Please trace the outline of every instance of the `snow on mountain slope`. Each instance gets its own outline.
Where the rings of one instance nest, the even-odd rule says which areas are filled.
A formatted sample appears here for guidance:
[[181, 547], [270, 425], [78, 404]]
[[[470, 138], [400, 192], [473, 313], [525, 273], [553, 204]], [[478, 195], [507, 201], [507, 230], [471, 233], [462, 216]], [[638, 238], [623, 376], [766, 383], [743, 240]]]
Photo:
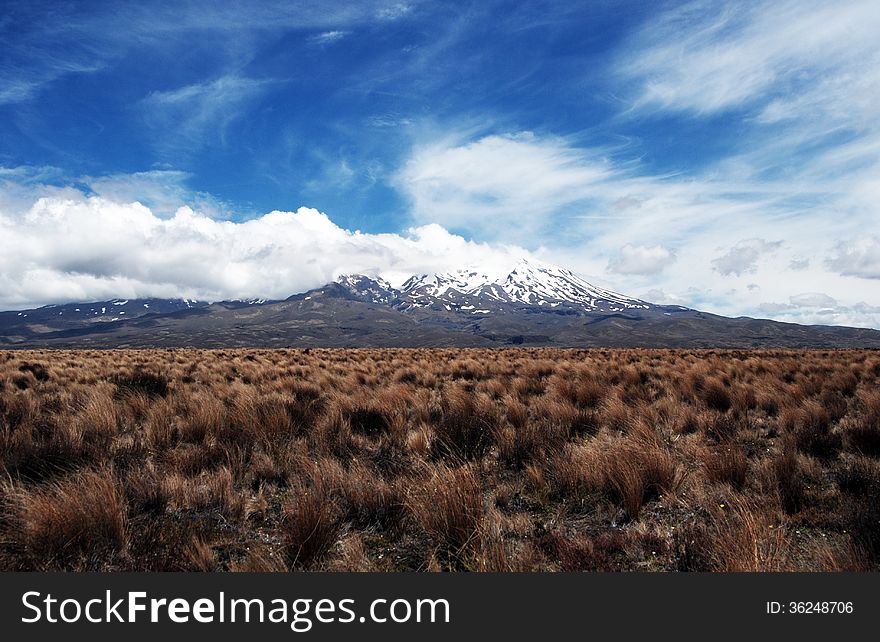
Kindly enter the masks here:
[[371, 278], [364, 275], [353, 274], [339, 276], [335, 281], [347, 290], [355, 298], [373, 303], [390, 304], [399, 297], [399, 291], [395, 289], [386, 281], [379, 277], [375, 278]]
[[556, 307], [561, 304], [575, 305], [590, 311], [613, 312], [629, 309], [648, 309], [652, 307], [649, 303], [594, 286], [566, 269], [538, 261], [521, 259], [508, 271], [497, 271], [493, 273], [475, 268], [463, 269], [447, 273], [415, 276], [406, 281], [401, 288], [402, 293], [418, 308], [438, 302], [460, 306], [471, 303], [476, 300], [536, 306]]

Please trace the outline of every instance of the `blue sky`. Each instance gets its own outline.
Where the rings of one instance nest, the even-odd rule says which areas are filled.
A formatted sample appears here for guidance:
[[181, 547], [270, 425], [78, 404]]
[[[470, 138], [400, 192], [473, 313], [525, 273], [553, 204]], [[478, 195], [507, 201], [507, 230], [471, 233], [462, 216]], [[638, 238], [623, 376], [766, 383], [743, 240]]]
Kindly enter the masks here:
[[0, 305], [7, 307], [112, 296], [179, 295], [208, 298], [288, 295], [351, 270], [399, 279], [410, 272], [446, 269], [530, 254], [574, 269], [598, 284], [646, 298], [729, 314], [880, 327], [880, 127], [880, 13], [871, 1], [844, 2], [373, 2], [185, 3], [4, 3], [0, 35], [0, 253]]

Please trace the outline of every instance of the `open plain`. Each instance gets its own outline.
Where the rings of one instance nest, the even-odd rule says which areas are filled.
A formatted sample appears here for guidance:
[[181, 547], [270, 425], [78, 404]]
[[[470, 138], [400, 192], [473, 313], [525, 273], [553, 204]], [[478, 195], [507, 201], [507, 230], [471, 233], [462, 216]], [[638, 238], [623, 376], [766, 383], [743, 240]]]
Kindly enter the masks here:
[[8, 351], [0, 354], [0, 570], [276, 570], [489, 571], [626, 570], [681, 571], [877, 570], [880, 554], [880, 353], [868, 350], [808, 351], [469, 349], [155, 350]]

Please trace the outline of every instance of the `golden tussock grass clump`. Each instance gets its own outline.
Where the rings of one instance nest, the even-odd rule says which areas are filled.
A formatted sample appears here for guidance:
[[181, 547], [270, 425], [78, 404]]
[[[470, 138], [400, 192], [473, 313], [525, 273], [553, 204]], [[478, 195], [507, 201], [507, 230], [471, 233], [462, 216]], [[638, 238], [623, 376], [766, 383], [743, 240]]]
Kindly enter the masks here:
[[764, 506], [739, 496], [710, 506], [707, 511], [709, 519], [704, 523], [686, 528], [680, 535], [680, 545], [682, 549], [681, 570], [733, 572], [773, 572], [791, 569], [791, 551], [784, 524], [772, 507]]
[[420, 526], [438, 543], [458, 551], [473, 541], [477, 535], [484, 516], [482, 486], [477, 470], [471, 465], [452, 467], [445, 464], [428, 468], [420, 479], [414, 480], [407, 499], [407, 506]]
[[638, 440], [616, 437], [611, 437], [588, 445], [571, 447], [561, 456], [552, 460], [549, 466], [549, 476], [554, 486], [563, 497], [576, 500], [603, 497], [623, 509], [626, 519], [636, 519], [645, 503], [675, 489], [678, 480], [675, 462], [667, 450], [657, 445]]
[[880, 561], [877, 497], [880, 492], [880, 357], [875, 351], [477, 349], [156, 350], [6, 351], [0, 359], [0, 570], [467, 570], [484, 571], [627, 570], [876, 570]]
[[741, 490], [747, 481], [748, 469], [748, 458], [741, 447], [725, 445], [721, 447], [706, 451], [703, 458], [708, 480], [713, 483], [725, 483], [737, 490]]
[[287, 559], [292, 566], [309, 567], [324, 558], [338, 541], [341, 531], [341, 524], [329, 490], [328, 482], [316, 474], [309, 484], [302, 484], [291, 489], [290, 496], [284, 505], [281, 529]]
[[68, 560], [76, 568], [84, 570], [98, 570], [125, 550], [126, 543], [125, 522], [126, 510], [125, 501], [112, 470], [87, 470], [60, 478], [37, 489], [25, 489], [21, 487], [4, 487], [4, 530], [10, 539], [8, 543], [17, 553], [18, 560], [25, 569], [51, 569], [61, 560]]

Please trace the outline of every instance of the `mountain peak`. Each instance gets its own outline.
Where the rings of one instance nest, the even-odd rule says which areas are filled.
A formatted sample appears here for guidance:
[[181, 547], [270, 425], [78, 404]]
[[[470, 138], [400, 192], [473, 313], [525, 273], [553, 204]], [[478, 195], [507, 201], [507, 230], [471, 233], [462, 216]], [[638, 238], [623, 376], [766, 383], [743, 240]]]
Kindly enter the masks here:
[[37, 309], [0, 312], [0, 346], [19, 347], [213, 347], [360, 346], [461, 347], [525, 345], [533, 346], [716, 347], [880, 347], [880, 332], [864, 329], [806, 326], [746, 318], [731, 319], [675, 306], [657, 306], [591, 285], [571, 270], [529, 259], [510, 262], [507, 266], [467, 267], [450, 272], [412, 277], [398, 290], [383, 279], [361, 274], [342, 275], [333, 282], [279, 301], [225, 301], [215, 305], [184, 299], [116, 299], [101, 302], [60, 304]]
[[553, 308], [561, 305], [578, 307], [591, 312], [616, 312], [628, 309], [650, 309], [651, 304], [592, 285], [569, 270], [534, 259], [520, 258], [511, 266], [498, 270], [490, 270], [480, 267], [468, 267], [453, 271], [428, 275], [417, 275], [406, 281], [401, 288], [401, 292], [412, 300], [414, 306], [421, 307], [439, 301], [444, 304], [478, 306], [477, 300]]
[[399, 293], [385, 280], [378, 276], [374, 278], [360, 274], [346, 274], [338, 277], [334, 282], [338, 284], [356, 299], [373, 303], [389, 304], [397, 298]]

